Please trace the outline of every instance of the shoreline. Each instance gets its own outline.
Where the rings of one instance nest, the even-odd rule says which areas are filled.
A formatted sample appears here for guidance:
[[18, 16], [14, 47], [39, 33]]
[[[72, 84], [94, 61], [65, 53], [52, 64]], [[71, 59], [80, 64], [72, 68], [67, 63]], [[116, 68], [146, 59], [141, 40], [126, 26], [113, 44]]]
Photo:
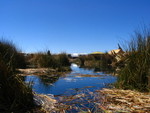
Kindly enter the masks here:
[[[95, 104], [95, 108], [101, 108], [98, 110], [100, 110], [105, 113], [115, 113], [119, 112], [120, 113], [124, 112], [131, 113], [148, 113], [150, 109], [150, 93], [142, 93], [137, 91], [131, 90], [113, 89], [109, 89], [105, 88], [101, 90], [96, 90], [94, 94], [94, 92], [89, 92], [89, 95], [93, 95], [95, 100], [87, 100], [87, 102]], [[86, 94], [82, 93], [80, 94], [79, 94], [71, 96], [60, 96], [61, 100], [62, 101], [56, 100], [53, 99], [55, 98], [51, 98], [47, 95], [39, 95], [43, 98], [46, 99], [46, 103], [41, 107], [46, 111], [50, 111], [50, 110], [55, 112], [58, 111], [66, 111], [66, 108], [71, 111], [72, 108], [74, 108], [74, 106], [66, 104], [64, 103], [68, 101], [69, 102], [79, 100], [82, 98], [86, 98], [87, 96]], [[51, 109], [47, 109], [47, 106], [49, 106], [49, 102], [52, 103], [50, 102], [54, 103], [50, 105], [51, 107]], [[83, 109], [79, 107], [75, 109]], [[88, 110], [88, 108], [86, 108], [85, 111]]]
[[[99, 98], [98, 105], [98, 106], [102, 111], [111, 113], [118, 112], [133, 112], [148, 113], [148, 112], [150, 109], [150, 93], [144, 93], [133, 90], [127, 90], [112, 88], [114, 89], [109, 89], [103, 88], [105, 89], [99, 90], [94, 91], [97, 93], [99, 93], [99, 97], [96, 98]], [[54, 69], [44, 68], [29, 68], [25, 69], [17, 69], [22, 73], [18, 75], [24, 76], [37, 75], [51, 75], [55, 77], [56, 76], [67, 74], [69, 72], [58, 72]], [[66, 105], [58, 102], [54, 102], [53, 106], [51, 110], [56, 110], [56, 108], [61, 108], [56, 105], [60, 105], [63, 107]], [[90, 77], [94, 77], [95, 76], [80, 74], [78, 76]], [[96, 96], [96, 94], [94, 94], [94, 92], [91, 92], [92, 94]], [[74, 98], [76, 99], [75, 97], [80, 95], [75, 95]], [[49, 105], [48, 104], [48, 103], [44, 105], [45, 106]], [[49, 98], [49, 102], [51, 103], [51, 101]], [[42, 94], [43, 97], [44, 99], [44, 95]], [[59, 96], [62, 98], [64, 97]], [[66, 98], [70, 99], [69, 98], [69, 97]], [[43, 106], [42, 108], [44, 109]]]
[[17, 71], [19, 71], [18, 75], [25, 76], [29, 76], [36, 75], [40, 76], [41, 75], [63, 75], [68, 73], [72, 71], [67, 70], [61, 71], [57, 71], [57, 69], [47, 68], [27, 68], [25, 69], [17, 69]]

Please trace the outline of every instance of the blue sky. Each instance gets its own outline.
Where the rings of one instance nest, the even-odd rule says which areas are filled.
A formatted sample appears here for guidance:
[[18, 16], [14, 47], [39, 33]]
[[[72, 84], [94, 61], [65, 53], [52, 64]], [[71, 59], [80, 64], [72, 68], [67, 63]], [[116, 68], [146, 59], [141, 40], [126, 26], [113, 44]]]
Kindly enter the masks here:
[[100, 51], [104, 52], [113, 49], [117, 49], [117, 44], [124, 40], [130, 40], [130, 34], [141, 25], [145, 24], [150, 26], [150, 0], [0, 0], [0, 36], [12, 41], [24, 52], [32, 52], [43, 51], [47, 49], [50, 49], [52, 53], [66, 52], [69, 53], [88, 53], [96, 51]]

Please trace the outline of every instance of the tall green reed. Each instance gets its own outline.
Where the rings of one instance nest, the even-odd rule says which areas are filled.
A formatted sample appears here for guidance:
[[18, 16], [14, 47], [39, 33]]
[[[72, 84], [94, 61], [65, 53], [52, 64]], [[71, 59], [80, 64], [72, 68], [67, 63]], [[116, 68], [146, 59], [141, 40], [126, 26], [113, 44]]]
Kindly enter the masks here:
[[149, 29], [144, 29], [146, 30], [135, 32], [135, 34], [133, 36], [131, 41], [127, 43], [125, 49], [126, 53], [122, 59], [124, 59], [124, 64], [125, 64], [123, 68], [122, 67], [119, 73], [118, 81], [116, 85], [117, 87], [127, 89], [135, 89], [141, 91], [146, 91], [149, 89], [148, 86], [148, 78], [150, 75], [150, 33]]

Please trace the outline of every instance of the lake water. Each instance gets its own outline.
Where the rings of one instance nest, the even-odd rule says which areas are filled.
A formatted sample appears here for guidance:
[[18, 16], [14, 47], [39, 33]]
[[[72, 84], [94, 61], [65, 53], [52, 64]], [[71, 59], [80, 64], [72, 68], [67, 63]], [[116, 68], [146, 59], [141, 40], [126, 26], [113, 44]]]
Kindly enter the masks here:
[[92, 91], [104, 88], [111, 87], [107, 84], [113, 83], [116, 81], [116, 77], [109, 75], [111, 74], [106, 74], [103, 72], [94, 72], [94, 70], [93, 69], [89, 69], [79, 68], [76, 64], [72, 64], [71, 66], [72, 72], [61, 77], [57, 77], [39, 76], [26, 76], [26, 82], [31, 81], [33, 81], [33, 89], [36, 93], [41, 94], [45, 94], [62, 95], [71, 95], [76, 93], [76, 91], [81, 90], [87, 90]]
[[[89, 109], [92, 113], [102, 112], [102, 110], [96, 106], [100, 106], [95, 103], [101, 103], [102, 98], [101, 100], [102, 95], [99, 95], [99, 93], [94, 91], [104, 88], [112, 87], [111, 86], [110, 84], [115, 82], [117, 78], [114, 76], [109, 75], [111, 74], [107, 74], [104, 72], [95, 72], [94, 69], [90, 69], [80, 68], [76, 64], [72, 64], [71, 66], [72, 72], [63, 76], [53, 76], [52, 78], [52, 75], [48, 76], [47, 75], [37, 76], [26, 76], [25, 79], [26, 82], [32, 81], [33, 83], [33, 89], [36, 93], [41, 94], [50, 94], [52, 98], [55, 98], [58, 102], [58, 106], [57, 104], [58, 110], [61, 105], [61, 108], [65, 109], [66, 113], [76, 113], [82, 111], [86, 111], [86, 113]], [[54, 97], [52, 96], [53, 94], [54, 96]]]

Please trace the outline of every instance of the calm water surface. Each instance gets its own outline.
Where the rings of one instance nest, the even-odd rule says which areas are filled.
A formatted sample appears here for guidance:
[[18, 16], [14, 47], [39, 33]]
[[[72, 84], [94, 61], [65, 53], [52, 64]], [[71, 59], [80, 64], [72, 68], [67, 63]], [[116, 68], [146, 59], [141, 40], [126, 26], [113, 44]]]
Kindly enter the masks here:
[[[37, 93], [42, 94], [46, 94], [63, 95], [67, 95], [74, 94], [76, 91], [81, 90], [85, 90], [85, 89], [90, 91], [94, 91], [95, 90], [109, 87], [108, 84], [113, 83], [116, 81], [116, 77], [110, 75], [103, 72], [94, 72], [94, 70], [90, 69], [79, 68], [76, 64], [72, 64], [71, 67], [72, 71], [71, 73], [66, 75], [67, 76], [51, 78], [42, 76], [26, 76], [26, 82], [31, 81], [33, 81], [33, 90]], [[93, 77], [94, 76], [88, 77], [81, 74], [96, 75]]]

